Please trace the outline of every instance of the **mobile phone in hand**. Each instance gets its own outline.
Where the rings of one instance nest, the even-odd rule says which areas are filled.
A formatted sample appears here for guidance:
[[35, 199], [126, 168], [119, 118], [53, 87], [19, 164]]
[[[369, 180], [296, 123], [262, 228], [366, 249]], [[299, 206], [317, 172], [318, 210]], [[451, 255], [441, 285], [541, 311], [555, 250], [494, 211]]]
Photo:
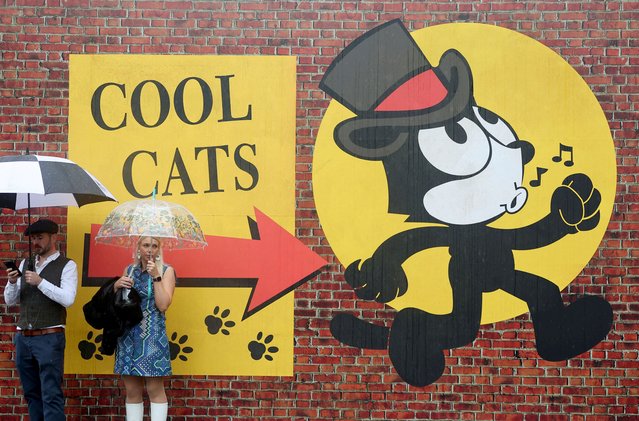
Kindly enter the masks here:
[[18, 276], [22, 276], [22, 274], [18, 267], [15, 263], [16, 262], [12, 261], [8, 260], [10, 261], [4, 261], [4, 265], [8, 268], [10, 269], [18, 272]]

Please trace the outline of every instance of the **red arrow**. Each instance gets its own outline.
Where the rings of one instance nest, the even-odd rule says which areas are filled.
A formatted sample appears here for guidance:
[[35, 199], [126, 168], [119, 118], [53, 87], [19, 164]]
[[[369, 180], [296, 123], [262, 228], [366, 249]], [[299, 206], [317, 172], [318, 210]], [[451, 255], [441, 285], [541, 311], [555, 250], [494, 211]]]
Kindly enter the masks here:
[[[199, 287], [253, 287], [243, 317], [245, 319], [291, 291], [305, 282], [327, 263], [327, 262], [262, 212], [255, 208], [257, 226], [250, 239], [214, 236], [206, 236], [208, 246], [202, 250], [165, 250], [165, 260], [175, 268], [180, 286]], [[133, 250], [126, 249], [95, 243], [94, 239], [100, 225], [93, 225], [89, 245], [88, 260], [85, 252], [83, 284], [91, 284], [91, 278], [102, 278], [120, 275], [125, 267], [131, 262]]]

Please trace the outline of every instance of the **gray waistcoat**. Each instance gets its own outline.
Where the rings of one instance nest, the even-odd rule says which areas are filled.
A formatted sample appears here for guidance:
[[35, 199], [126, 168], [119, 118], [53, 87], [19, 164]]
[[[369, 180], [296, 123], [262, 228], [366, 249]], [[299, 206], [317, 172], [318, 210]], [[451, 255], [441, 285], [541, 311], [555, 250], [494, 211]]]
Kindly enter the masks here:
[[[22, 278], [20, 293], [20, 313], [18, 325], [21, 329], [39, 329], [66, 323], [66, 308], [45, 296], [36, 286], [32, 286], [28, 284]], [[62, 272], [69, 259], [60, 255], [56, 260], [49, 262], [45, 268], [41, 271], [40, 276], [56, 286], [60, 287]]]

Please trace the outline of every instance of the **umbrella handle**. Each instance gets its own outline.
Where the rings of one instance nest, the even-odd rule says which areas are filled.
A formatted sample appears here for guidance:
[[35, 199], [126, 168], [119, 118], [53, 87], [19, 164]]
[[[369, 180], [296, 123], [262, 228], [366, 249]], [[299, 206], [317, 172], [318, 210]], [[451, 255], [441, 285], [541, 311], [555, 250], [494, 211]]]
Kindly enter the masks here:
[[[31, 236], [29, 236], [28, 240], [28, 244], [29, 252], [27, 264], [27, 270], [31, 271], [35, 270], [32, 252], [32, 247]], [[28, 215], [28, 229], [31, 225], [31, 208], [30, 193], [27, 193]], [[28, 148], [27, 150], [27, 156], [29, 153]]]
[[[28, 244], [29, 248], [29, 252], [27, 270], [32, 271], [34, 271], [34, 266], [32, 256], [32, 252], [31, 239], [29, 236]], [[28, 221], [28, 227], [30, 227], [31, 223], [31, 208], [30, 193], [27, 193]], [[25, 155], [30, 155], [30, 152], [28, 147], [27, 146]]]
[[[124, 300], [128, 301], [129, 298], [130, 288], [123, 288], [122, 296]], [[133, 265], [132, 264], [128, 271], [127, 276], [127, 277], [131, 277], [134, 269]]]

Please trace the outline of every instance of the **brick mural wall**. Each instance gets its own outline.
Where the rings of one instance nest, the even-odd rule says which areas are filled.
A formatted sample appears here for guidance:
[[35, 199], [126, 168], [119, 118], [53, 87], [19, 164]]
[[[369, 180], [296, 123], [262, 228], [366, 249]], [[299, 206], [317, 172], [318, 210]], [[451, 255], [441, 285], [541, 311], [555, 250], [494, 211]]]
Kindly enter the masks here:
[[[257, 419], [307, 420], [404, 419], [636, 419], [639, 415], [639, 236], [639, 185], [636, 180], [639, 130], [639, 1], [465, 1], [434, 0], [424, 1], [248, 1], [0, 0], [0, 154], [17, 154], [26, 150], [64, 156], [67, 150], [69, 55], [86, 53], [252, 55], [288, 55], [297, 56], [297, 88], [296, 235], [331, 264], [324, 271], [295, 292], [295, 375], [281, 378], [176, 376], [170, 382], [168, 395], [172, 419], [252, 420]], [[447, 22], [479, 22], [511, 28], [533, 38], [555, 50], [579, 72], [596, 95], [608, 119], [616, 147], [618, 178], [616, 205], [606, 235], [595, 255], [576, 281], [565, 290], [565, 301], [584, 292], [605, 296], [614, 308], [614, 326], [608, 338], [589, 352], [566, 362], [552, 363], [539, 359], [535, 346], [529, 315], [483, 327], [471, 346], [446, 352], [447, 368], [439, 382], [424, 388], [409, 387], [393, 370], [386, 351], [365, 351], [340, 345], [327, 330], [334, 310], [355, 309], [384, 320], [392, 311], [385, 305], [360, 301], [343, 280], [342, 269], [324, 236], [314, 206], [311, 175], [314, 140], [329, 99], [318, 87], [319, 79], [338, 52], [354, 38], [380, 23], [399, 17], [410, 31]], [[68, 419], [99, 420], [124, 418], [123, 384], [114, 376], [65, 376]], [[0, 419], [8, 421], [28, 419], [14, 363], [13, 335], [17, 309], [0, 305]], [[21, 237], [26, 218], [25, 212], [4, 211], [0, 216], [0, 257], [13, 257], [27, 248]], [[46, 214], [64, 225], [66, 211], [48, 208]]]

